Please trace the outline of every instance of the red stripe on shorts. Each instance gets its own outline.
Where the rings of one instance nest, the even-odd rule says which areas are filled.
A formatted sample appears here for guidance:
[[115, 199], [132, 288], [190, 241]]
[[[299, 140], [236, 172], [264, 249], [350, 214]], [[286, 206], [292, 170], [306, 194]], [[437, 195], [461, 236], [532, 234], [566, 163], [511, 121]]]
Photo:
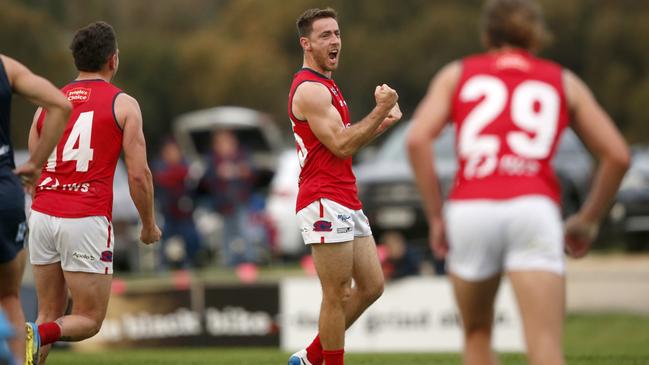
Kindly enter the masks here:
[[320, 198], [319, 200], [320, 218], [323, 218], [324, 216], [324, 207]]
[[324, 244], [325, 242], [325, 237], [323, 236], [321, 236], [321, 242], [319, 243]]
[[108, 234], [107, 243], [107, 248], [110, 248], [111, 242], [111, 225], [109, 221], [108, 226], [108, 231], [107, 229]]
[[109, 271], [108, 267], [105, 267], [105, 274], [108, 274], [108, 269]]

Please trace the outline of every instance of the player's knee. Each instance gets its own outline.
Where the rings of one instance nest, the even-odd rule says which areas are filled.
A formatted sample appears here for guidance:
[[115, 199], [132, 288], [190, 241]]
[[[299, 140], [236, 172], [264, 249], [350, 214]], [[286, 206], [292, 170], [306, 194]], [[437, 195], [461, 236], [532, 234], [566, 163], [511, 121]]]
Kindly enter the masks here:
[[464, 326], [464, 330], [465, 334], [468, 339], [473, 338], [489, 338], [491, 335], [492, 327], [490, 322], [486, 321], [465, 321]]
[[351, 286], [347, 284], [323, 287], [323, 300], [329, 302], [332, 304], [343, 304], [348, 301], [351, 296]]
[[370, 285], [366, 285], [362, 287], [357, 287], [363, 299], [368, 302], [374, 302], [383, 294], [384, 290], [384, 284], [383, 280], [374, 282]]
[[380, 280], [379, 280], [372, 286], [370, 294], [370, 298], [374, 301], [376, 300], [383, 294], [384, 290], [384, 281], [382, 277]]
[[95, 321], [93, 320], [86, 333], [87, 333], [87, 338], [89, 338], [95, 336], [100, 330], [102, 326], [102, 321]]

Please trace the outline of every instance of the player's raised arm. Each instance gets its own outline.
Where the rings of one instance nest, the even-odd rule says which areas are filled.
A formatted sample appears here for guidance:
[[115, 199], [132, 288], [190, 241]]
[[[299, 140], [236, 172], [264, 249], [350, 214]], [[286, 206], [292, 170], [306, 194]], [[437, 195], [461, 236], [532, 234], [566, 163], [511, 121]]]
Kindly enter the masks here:
[[578, 213], [568, 219], [566, 223], [566, 245], [571, 255], [578, 257], [585, 255], [597, 232], [597, 228], [611, 201], [615, 196], [624, 175], [630, 164], [630, 154], [627, 144], [609, 116], [598, 103], [585, 83], [572, 73], [564, 70], [564, 83], [569, 105], [574, 117], [573, 128], [593, 154], [598, 158], [599, 162], [590, 191], [583, 205]]
[[428, 92], [418, 106], [415, 112], [407, 137], [407, 148], [411, 165], [413, 169], [417, 185], [423, 201], [423, 207], [428, 219], [431, 230], [430, 242], [436, 256], [440, 258], [446, 256], [447, 248], [443, 233], [442, 208], [442, 199], [434, 165], [434, 151], [432, 144], [449, 120], [452, 95], [460, 75], [461, 67], [459, 63], [455, 62], [443, 68], [431, 82]]
[[122, 93], [117, 98], [115, 102], [115, 111], [118, 122], [123, 129], [123, 147], [128, 175], [130, 193], [138, 211], [143, 225], [140, 239], [147, 244], [154, 243], [160, 239], [161, 233], [155, 221], [153, 199], [153, 190], [152, 175], [147, 162], [145, 140], [142, 128], [142, 115], [137, 101], [129, 95]]
[[29, 185], [34, 183], [35, 178], [61, 137], [69, 118], [72, 109], [71, 105], [62, 93], [46, 79], [34, 74], [26, 67], [20, 63], [6, 56], [1, 56], [14, 91], [23, 96], [35, 104], [48, 110], [47, 116], [41, 132], [42, 136], [37, 144], [30, 151], [30, 158], [28, 162], [17, 168], [15, 172], [22, 177], [24, 182]]
[[391, 113], [395, 107], [398, 97], [397, 93], [387, 85], [377, 86], [375, 92], [376, 106], [368, 115], [359, 122], [349, 127], [345, 126], [338, 112], [331, 102], [331, 95], [325, 86], [319, 83], [305, 82], [297, 88], [293, 100], [293, 112], [298, 118], [307, 120], [311, 129], [318, 139], [334, 154], [340, 158], [346, 158], [352, 156], [362, 147], [370, 141], [377, 135], [376, 131], [382, 123], [387, 120], [388, 125], [383, 126], [382, 131], [400, 119], [402, 113], [396, 108], [398, 112]]

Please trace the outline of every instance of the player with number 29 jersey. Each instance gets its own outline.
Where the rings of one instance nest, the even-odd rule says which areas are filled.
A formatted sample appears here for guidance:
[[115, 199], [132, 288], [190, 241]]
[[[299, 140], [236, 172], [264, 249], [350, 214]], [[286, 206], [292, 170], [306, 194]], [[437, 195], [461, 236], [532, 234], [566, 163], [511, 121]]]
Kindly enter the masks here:
[[465, 58], [462, 62], [462, 72], [452, 100], [451, 118], [456, 124], [456, 147], [459, 159], [459, 167], [454, 187], [450, 195], [450, 200], [471, 199], [507, 199], [524, 195], [545, 195], [560, 205], [560, 186], [551, 165], [551, 161], [559, 139], [570, 118], [563, 86], [561, 66], [549, 61], [537, 58], [527, 51], [513, 49], [505, 52], [490, 52]]
[[[73, 111], [61, 140], [43, 168], [41, 177], [36, 189], [32, 209], [49, 215], [67, 218], [76, 218], [92, 216], [104, 216], [111, 220], [113, 195], [113, 180], [116, 164], [122, 147], [122, 130], [115, 117], [114, 104], [116, 98], [122, 91], [110, 83], [100, 79], [74, 81], [64, 87], [62, 91], [73, 105]], [[37, 122], [37, 129], [40, 133], [46, 111], [42, 111]]]

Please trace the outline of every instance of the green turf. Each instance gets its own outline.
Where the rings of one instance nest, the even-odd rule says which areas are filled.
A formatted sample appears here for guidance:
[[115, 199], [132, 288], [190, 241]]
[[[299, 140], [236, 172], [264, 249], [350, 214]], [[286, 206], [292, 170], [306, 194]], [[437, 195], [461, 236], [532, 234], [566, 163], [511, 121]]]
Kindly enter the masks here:
[[[613, 314], [570, 315], [566, 322], [565, 349], [568, 365], [649, 365], [649, 316], [640, 316]], [[92, 353], [77, 353], [65, 351], [53, 351], [48, 361], [49, 365], [166, 365], [184, 364], [189, 365], [246, 365], [285, 364], [288, 354], [272, 349], [247, 348], [221, 349], [195, 348], [171, 349], [116, 350], [110, 352]], [[379, 365], [460, 364], [460, 356], [455, 354], [347, 354], [345, 363], [356, 365]], [[503, 365], [522, 365], [527, 363], [521, 354], [506, 354], [501, 356]]]

